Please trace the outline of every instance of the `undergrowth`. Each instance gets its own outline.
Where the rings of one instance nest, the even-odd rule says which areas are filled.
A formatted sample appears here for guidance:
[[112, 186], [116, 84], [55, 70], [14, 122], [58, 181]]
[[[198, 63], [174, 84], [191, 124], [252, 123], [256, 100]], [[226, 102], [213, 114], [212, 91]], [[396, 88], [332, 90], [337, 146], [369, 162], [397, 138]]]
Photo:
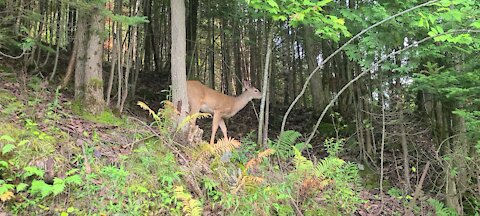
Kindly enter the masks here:
[[[127, 118], [118, 118], [108, 111], [96, 116], [85, 114], [77, 103], [69, 104], [62, 95], [60, 89], [50, 90], [34, 79], [21, 99], [6, 89], [0, 90], [0, 173], [0, 206], [3, 211], [13, 214], [48, 215], [113, 215], [117, 214], [140, 215], [290, 215], [298, 214], [309, 215], [352, 215], [364, 201], [360, 197], [360, 181], [357, 166], [338, 157], [338, 152], [343, 151], [343, 140], [329, 139], [326, 146], [329, 156], [314, 163], [301, 153], [312, 146], [296, 141], [302, 136], [298, 132], [288, 131], [277, 138], [269, 141], [267, 147], [261, 149], [249, 138], [221, 140], [214, 145], [207, 144], [203, 141], [195, 144], [178, 143], [181, 128], [194, 119], [208, 117], [203, 114], [192, 115], [176, 126], [172, 123], [176, 113], [170, 103], [165, 102], [163, 108], [154, 112], [146, 104], [138, 103], [153, 116], [153, 123], [140, 123]], [[232, 157], [223, 157], [230, 152]]]

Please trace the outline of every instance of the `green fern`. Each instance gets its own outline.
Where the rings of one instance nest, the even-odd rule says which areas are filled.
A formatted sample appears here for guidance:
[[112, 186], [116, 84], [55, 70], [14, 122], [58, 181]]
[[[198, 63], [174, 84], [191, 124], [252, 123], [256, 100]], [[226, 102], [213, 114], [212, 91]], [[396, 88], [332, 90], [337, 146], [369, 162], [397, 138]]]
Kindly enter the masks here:
[[304, 157], [299, 150], [294, 147], [292, 147], [295, 155], [293, 159], [293, 161], [297, 171], [303, 173], [311, 173], [311, 170], [312, 172], [314, 166], [313, 165], [312, 161], [309, 160]]
[[331, 139], [326, 139], [324, 142], [324, 146], [326, 149], [326, 150], [330, 157], [331, 156], [337, 157], [339, 152], [340, 153], [343, 149], [344, 139], [340, 139], [338, 140], [334, 138], [329, 138]]
[[276, 151], [278, 156], [283, 159], [285, 159], [294, 156], [295, 154], [292, 148], [295, 144], [295, 142], [301, 135], [299, 132], [291, 130], [283, 132], [279, 135], [278, 139], [270, 144], [272, 148]]
[[181, 186], [177, 186], [174, 191], [174, 195], [177, 200], [180, 200], [183, 206], [183, 211], [184, 215], [193, 216], [201, 216], [203, 211], [201, 202], [195, 199], [193, 199], [190, 193], [185, 192], [183, 187]]
[[345, 161], [339, 158], [335, 157], [327, 157], [320, 161], [315, 169], [315, 175], [318, 177], [333, 177], [335, 173], [338, 170], [342, 168], [342, 165], [346, 164], [345, 163]]
[[154, 118], [155, 121], [160, 121], [160, 116], [147, 105], [144, 102], [138, 101], [137, 104], [139, 106], [143, 109], [148, 111], [150, 115]]
[[194, 113], [196, 114], [189, 115], [185, 118], [182, 121], [177, 127], [176, 131], [178, 132], [181, 129], [187, 124], [194, 120], [198, 119], [207, 118], [211, 116], [209, 113]]
[[208, 144], [202, 144], [195, 150], [193, 154], [196, 159], [199, 160], [205, 160], [209, 158], [213, 155], [218, 156], [220, 156], [227, 152], [231, 152], [231, 151], [240, 147], [241, 143], [233, 138], [223, 139], [218, 140], [217, 143], [212, 145]]
[[435, 199], [431, 198], [426, 201], [434, 208], [436, 215], [441, 216], [454, 216], [458, 215], [456, 211], [455, 210], [451, 208], [445, 207], [443, 203]]

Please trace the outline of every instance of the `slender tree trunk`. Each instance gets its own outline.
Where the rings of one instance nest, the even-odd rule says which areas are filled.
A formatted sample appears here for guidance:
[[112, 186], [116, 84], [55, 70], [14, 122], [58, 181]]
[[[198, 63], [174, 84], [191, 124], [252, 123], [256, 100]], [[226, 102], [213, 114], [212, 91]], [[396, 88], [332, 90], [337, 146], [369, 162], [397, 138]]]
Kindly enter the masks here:
[[60, 23], [61, 21], [61, 4], [60, 0], [57, 0], [56, 9], [57, 7], [57, 17], [56, 24], [57, 22], [56, 35], [56, 52], [55, 56], [54, 67], [51, 75], [50, 80], [53, 80], [57, 70], [58, 62], [60, 53], [60, 49], [61, 43], [60, 43], [63, 30], [62, 26], [64, 26]]
[[[109, 77], [106, 96], [107, 96], [106, 102], [107, 106], [109, 106], [111, 101], [111, 93], [112, 91], [114, 78], [116, 66], [117, 66], [117, 61], [119, 50], [118, 51], [117, 40], [117, 36], [118, 35], [114, 34], [113, 41], [111, 63], [111, 65]], [[118, 25], [118, 22], [114, 22], [112, 25], [112, 32], [115, 32], [116, 30], [116, 25]]]
[[210, 59], [209, 63], [210, 69], [210, 87], [213, 89], [215, 89], [215, 30], [214, 19], [213, 16], [210, 20], [209, 18], [210, 30], [210, 37], [211, 41], [210, 46]]
[[[315, 45], [312, 37], [314, 37], [311, 27], [305, 27], [304, 42], [305, 40], [305, 55], [307, 62], [308, 71], [311, 72], [318, 66], [317, 57], [319, 54], [319, 50]], [[325, 94], [322, 94], [323, 89], [322, 84], [322, 73], [317, 71], [313, 76], [310, 82], [313, 108], [316, 113], [322, 112], [326, 105], [323, 101], [322, 96]]]
[[86, 50], [87, 42], [88, 38], [85, 37], [87, 33], [88, 20], [88, 16], [80, 11], [79, 16], [77, 23], [77, 29], [75, 34], [75, 38], [74, 42], [76, 45], [77, 56], [75, 68], [75, 100], [83, 100], [85, 93], [85, 78]]
[[241, 66], [242, 62], [241, 55], [241, 49], [240, 45], [241, 41], [241, 35], [239, 26], [237, 26], [241, 23], [238, 21], [238, 17], [235, 16], [233, 19], [234, 19], [233, 28], [233, 52], [235, 76], [238, 78], [234, 79], [236, 84], [236, 88], [235, 90], [238, 95], [240, 93], [242, 89], [242, 85], [241, 84], [244, 77], [242, 73]]
[[197, 0], [190, 0], [189, 3], [189, 11], [187, 21], [187, 59], [188, 68], [187, 73], [188, 74], [192, 73], [195, 65], [194, 58], [195, 60], [196, 46], [197, 31], [198, 17], [198, 11], [199, 1]]
[[[187, 95], [186, 74], [186, 50], [185, 9], [185, 5], [183, 0], [171, 0], [171, 14], [172, 12], [171, 20], [172, 44], [171, 57], [172, 61], [171, 65], [172, 85], [172, 97], [174, 106], [176, 107], [180, 114], [178, 118], [177, 124], [181, 122], [186, 116], [189, 108]], [[185, 133], [187, 127], [181, 128]]]
[[[152, 57], [151, 52], [153, 44], [152, 45], [151, 36], [152, 38], [151, 31], [152, 26], [151, 28], [152, 23], [150, 22], [144, 24], [144, 32], [145, 30], [144, 38], [144, 65], [143, 63], [144, 69], [142, 69], [146, 72], [150, 72], [151, 70], [151, 65]], [[152, 20], [151, 11], [151, 7], [152, 5], [151, 0], [145, 0], [143, 15], [147, 17], [149, 19], [147, 20]]]
[[402, 107], [403, 105], [402, 101], [398, 106], [400, 107], [400, 133], [401, 143], [403, 154], [403, 169], [404, 173], [405, 189], [409, 192], [411, 191], [410, 176], [409, 154], [407, 139], [407, 136], [405, 126], [404, 111]]
[[267, 93], [269, 88], [268, 84], [269, 76], [270, 62], [272, 49], [273, 31], [272, 26], [269, 31], [267, 36], [268, 40], [267, 47], [266, 58], [264, 69], [263, 78], [262, 91], [263, 95], [261, 100], [260, 111], [260, 116], [258, 130], [258, 136], [257, 143], [261, 145], [262, 146], [266, 147], [267, 143], [263, 142], [267, 140], [266, 136], [265, 138], [266, 133], [263, 129], [268, 127], [268, 122], [265, 120], [268, 120], [266, 113], [265, 107], [268, 100], [267, 97]]

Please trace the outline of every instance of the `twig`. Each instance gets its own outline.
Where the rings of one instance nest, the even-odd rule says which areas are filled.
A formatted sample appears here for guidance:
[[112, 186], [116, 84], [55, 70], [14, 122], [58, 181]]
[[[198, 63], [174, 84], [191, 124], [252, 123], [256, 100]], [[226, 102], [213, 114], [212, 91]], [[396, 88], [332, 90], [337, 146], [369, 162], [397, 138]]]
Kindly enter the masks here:
[[7, 54], [0, 51], [0, 54], [4, 56], [5, 57], [7, 57], [13, 59], [18, 59], [22, 57], [23, 55], [27, 54], [26, 50], [23, 50], [21, 54], [18, 56], [12, 56]]
[[380, 182], [380, 189], [381, 205], [382, 203], [381, 208], [379, 212], [382, 212], [383, 210], [384, 199], [383, 194], [384, 193], [383, 189], [384, 169], [384, 159], [385, 139], [385, 133], [386, 129], [385, 120], [385, 111], [384, 94], [381, 94], [382, 104], [382, 127], [381, 146], [381, 153], [380, 157], [381, 161], [381, 168], [380, 173], [381, 171]]
[[290, 201], [291, 203], [295, 208], [297, 215], [302, 216], [303, 216], [303, 214], [300, 210], [298, 206], [294, 200], [292, 200], [294, 199], [290, 197]]
[[155, 137], [157, 135], [151, 135], [149, 136], [139, 140], [137, 140], [128, 144], [124, 145], [123, 148], [127, 148], [127, 147], [131, 146], [130, 151], [132, 150], [134, 145], [137, 143], [142, 142], [151, 138]]
[[415, 205], [416, 200], [419, 194], [421, 189], [422, 189], [425, 178], [427, 173], [429, 169], [430, 163], [430, 161], [428, 161], [427, 164], [426, 164], [421, 177], [416, 187], [415, 191], [413, 195], [413, 197], [410, 203], [409, 209], [411, 210]]

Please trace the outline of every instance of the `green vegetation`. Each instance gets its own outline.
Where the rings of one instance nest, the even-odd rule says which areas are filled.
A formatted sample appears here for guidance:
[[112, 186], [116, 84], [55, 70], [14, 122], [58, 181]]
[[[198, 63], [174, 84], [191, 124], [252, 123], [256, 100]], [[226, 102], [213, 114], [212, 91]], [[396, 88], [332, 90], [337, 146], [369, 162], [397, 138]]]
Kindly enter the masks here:
[[[58, 88], [55, 92], [46, 92], [41, 96], [30, 90], [24, 93], [30, 96], [24, 100], [15, 99], [7, 91], [3, 91], [0, 104], [4, 105], [15, 102], [25, 103], [35, 107], [17, 106], [14, 112], [4, 108], [1, 113], [2, 122], [16, 115], [18, 120], [0, 126], [0, 167], [1, 171], [0, 198], [7, 211], [16, 214], [27, 212], [34, 214], [88, 215], [111, 214], [150, 214], [201, 215], [202, 211], [214, 214], [224, 212], [233, 215], [269, 214], [290, 215], [300, 209], [308, 215], [328, 214], [333, 215], [352, 214], [363, 201], [359, 195], [361, 189], [357, 166], [335, 156], [342, 150], [342, 141], [331, 140], [331, 144], [326, 147], [331, 155], [315, 164], [300, 154], [300, 149], [311, 148], [295, 141], [301, 134], [292, 130], [269, 142], [271, 148], [260, 150], [248, 147], [248, 141], [225, 140], [214, 146], [200, 144], [197, 148], [191, 149], [175, 146], [173, 141], [176, 128], [172, 128], [171, 117], [175, 112], [169, 102], [158, 113], [151, 110], [144, 104], [140, 104], [153, 114], [159, 134], [154, 135], [144, 130], [134, 131], [143, 126], [126, 119], [119, 119], [110, 114], [96, 116], [71, 114], [59, 101], [62, 96]], [[47, 114], [43, 120], [32, 118], [30, 108]], [[234, 152], [229, 162], [222, 162], [221, 157], [225, 152]], [[188, 119], [205, 117], [196, 114]], [[274, 162], [275, 157], [281, 160], [280, 165]], [[124, 137], [131, 141], [123, 142]], [[109, 136], [119, 133], [117, 137]], [[294, 162], [290, 167], [288, 161]], [[71, 107], [75, 110], [75, 102]], [[183, 161], [187, 158], [195, 160]]]
[[[480, 50], [480, 0], [369, 1], [359, 0], [192, 0], [184, 1], [122, 0], [31, 1], [21, 0], [0, 0], [0, 167], [0, 214], [25, 215], [415, 215], [479, 215], [480, 209]], [[186, 90], [182, 84], [185, 70], [188, 76], [228, 95], [242, 94], [242, 80], [248, 80], [265, 94], [261, 106], [255, 101], [245, 107], [224, 124], [220, 123], [220, 130], [227, 128], [230, 138], [211, 145], [203, 141], [212, 128], [199, 118], [211, 117], [205, 114], [191, 115], [178, 122], [178, 113], [185, 113], [186, 99], [177, 97]], [[189, 133], [184, 133], [185, 126], [198, 119], [198, 126], [188, 127]], [[266, 125], [251, 133], [260, 121]], [[233, 101], [225, 99], [221, 104]]]

